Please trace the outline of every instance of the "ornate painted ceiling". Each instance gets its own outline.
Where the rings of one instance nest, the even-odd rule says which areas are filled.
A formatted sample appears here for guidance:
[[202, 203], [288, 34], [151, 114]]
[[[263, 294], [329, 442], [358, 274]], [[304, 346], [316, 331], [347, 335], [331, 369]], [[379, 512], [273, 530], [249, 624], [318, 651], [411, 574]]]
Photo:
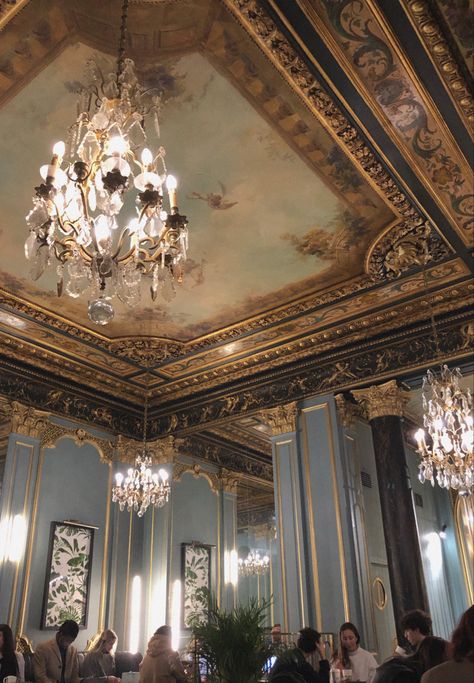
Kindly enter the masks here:
[[180, 178], [180, 206], [190, 219], [190, 253], [184, 285], [171, 302], [143, 300], [136, 310], [121, 308], [112, 324], [99, 330], [85, 317], [86, 301], [56, 297], [54, 269], [33, 283], [22, 251], [27, 232], [25, 222], [39, 166], [75, 118], [75, 102], [87, 57], [94, 55], [112, 71], [121, 12], [119, 0], [0, 0], [0, 238], [0, 394], [132, 436], [140, 435], [145, 387], [151, 392], [151, 434], [155, 437], [176, 434], [187, 439], [190, 450], [218, 460], [218, 446], [228, 448], [227, 466], [235, 454], [248, 454], [253, 474], [267, 478], [268, 437], [256, 414], [263, 408], [325, 391], [339, 391], [380, 379], [413, 376], [432, 362], [435, 352], [429, 320], [435, 311], [443, 357], [466, 361], [473, 346], [471, 257], [474, 244], [473, 217], [472, 134], [473, 130], [471, 9], [468, 2], [389, 0], [131, 0], [127, 49], [144, 81], [167, 83], [161, 128], [168, 164]]

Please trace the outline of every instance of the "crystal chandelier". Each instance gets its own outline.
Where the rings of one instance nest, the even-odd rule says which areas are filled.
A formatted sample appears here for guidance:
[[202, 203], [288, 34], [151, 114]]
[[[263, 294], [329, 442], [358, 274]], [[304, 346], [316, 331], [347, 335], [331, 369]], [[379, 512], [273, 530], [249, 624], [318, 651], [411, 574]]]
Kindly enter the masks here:
[[419, 467], [419, 478], [422, 483], [427, 479], [434, 487], [435, 479], [440, 487], [454, 489], [465, 495], [474, 491], [474, 473], [472, 396], [468, 387], [465, 391], [460, 385], [461, 374], [458, 367], [453, 372], [444, 364], [438, 376], [429, 369], [424, 379], [422, 391], [423, 397], [424, 425], [429, 437], [429, 444], [426, 440], [425, 430], [419, 429], [415, 435], [421, 460]]
[[[88, 314], [93, 323], [105, 325], [114, 318], [112, 301], [115, 297], [132, 308], [140, 302], [142, 278], [149, 278], [151, 298], [155, 300], [159, 292], [168, 301], [175, 295], [175, 283], [182, 283], [182, 265], [186, 258], [188, 237], [186, 217], [178, 213], [176, 179], [167, 173], [164, 147], [153, 154], [148, 147], [145, 121], [154, 120], [156, 133], [159, 138], [158, 117], [162, 93], [155, 88], [146, 88], [138, 83], [132, 60], [124, 58], [126, 29], [129, 0], [123, 0], [117, 72], [106, 76], [92, 60], [87, 63], [87, 82], [80, 94], [77, 119], [70, 129], [67, 144], [59, 142], [54, 145], [51, 162], [41, 167], [40, 172], [43, 182], [37, 187], [32, 209], [26, 218], [30, 233], [25, 244], [25, 256], [31, 263], [30, 276], [36, 281], [52, 262], [56, 262], [58, 297], [64, 292], [75, 299], [86, 293], [89, 297]], [[125, 213], [129, 204], [126, 200], [132, 186], [136, 189], [135, 214], [126, 225], [119, 223], [119, 215], [125, 203]], [[164, 211], [163, 186], [168, 189], [169, 209]]]
[[260, 556], [259, 550], [255, 551], [250, 551], [245, 559], [240, 558], [238, 562], [239, 568], [239, 574], [243, 576], [248, 576], [261, 575], [268, 571], [270, 562], [269, 556], [267, 555]]
[[[472, 492], [474, 487], [473, 426], [473, 406], [472, 395], [468, 387], [465, 391], [460, 384], [462, 377], [459, 367], [451, 371], [447, 365], [441, 365], [439, 375], [429, 369], [423, 380], [422, 390], [423, 424], [427, 432], [428, 442], [424, 429], [419, 429], [415, 434], [421, 461], [419, 465], [419, 479], [423, 484], [427, 479], [434, 486], [436, 481], [440, 487], [458, 491], [460, 495], [467, 495]], [[441, 354], [433, 307], [429, 303], [431, 324], [436, 355], [439, 359]], [[426, 268], [429, 259], [428, 240], [424, 242], [423, 276], [425, 293], [429, 302]]]
[[116, 473], [116, 484], [112, 489], [112, 501], [118, 503], [121, 512], [127, 507], [128, 512], [135, 511], [139, 517], [143, 516], [149, 506], [162, 507], [168, 502], [170, 491], [170, 485], [168, 479], [168, 474], [165, 469], [161, 469], [156, 473], [152, 472], [152, 458], [147, 449], [147, 435], [148, 395], [145, 401], [142, 451], [136, 456], [134, 468], [129, 468], [126, 477], [121, 473]]

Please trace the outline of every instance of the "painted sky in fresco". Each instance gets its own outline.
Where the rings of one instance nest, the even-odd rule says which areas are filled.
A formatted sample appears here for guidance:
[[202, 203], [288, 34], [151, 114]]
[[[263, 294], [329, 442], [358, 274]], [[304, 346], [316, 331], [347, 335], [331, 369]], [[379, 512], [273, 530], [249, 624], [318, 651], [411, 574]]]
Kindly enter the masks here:
[[[114, 336], [140, 333], [187, 339], [245, 317], [335, 279], [346, 279], [359, 264], [349, 257], [354, 242], [369, 231], [363, 220], [299, 158], [239, 92], [201, 56], [194, 53], [164, 65], [171, 78], [171, 89], [163, 111], [160, 143], [166, 147], [168, 169], [179, 178], [179, 207], [189, 218], [191, 264], [186, 279], [171, 306], [158, 300], [153, 306], [144, 287], [142, 306], [136, 312], [116, 302], [116, 320], [106, 331]], [[1, 220], [0, 287], [89, 326], [85, 301], [56, 296], [54, 267], [35, 284], [28, 279], [28, 265], [22, 253], [27, 230], [24, 218], [31, 206], [32, 189], [39, 182], [38, 167], [48, 162], [54, 141], [63, 138], [76, 113], [75, 81], [81, 81], [86, 60], [93, 52], [81, 44], [70, 46], [0, 111]], [[331, 254], [338, 246], [348, 257], [343, 267]]]

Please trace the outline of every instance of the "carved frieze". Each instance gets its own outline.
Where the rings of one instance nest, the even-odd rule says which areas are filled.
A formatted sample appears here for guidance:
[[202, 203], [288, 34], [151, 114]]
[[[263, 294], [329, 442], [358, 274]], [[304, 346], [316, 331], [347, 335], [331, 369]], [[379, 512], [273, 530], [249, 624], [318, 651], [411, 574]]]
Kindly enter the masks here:
[[366, 389], [354, 390], [351, 392], [357, 402], [362, 405], [367, 414], [369, 420], [384, 416], [394, 416], [403, 417], [406, 405], [409, 399], [408, 392], [399, 387], [396, 380], [391, 380], [383, 384], [370, 386]]

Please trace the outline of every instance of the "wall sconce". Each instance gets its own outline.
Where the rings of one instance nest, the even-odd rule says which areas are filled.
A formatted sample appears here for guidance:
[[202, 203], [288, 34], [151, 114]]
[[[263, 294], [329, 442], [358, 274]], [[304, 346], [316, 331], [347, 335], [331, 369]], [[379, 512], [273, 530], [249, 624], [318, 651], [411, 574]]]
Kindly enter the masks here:
[[180, 642], [180, 631], [181, 609], [181, 580], [177, 579], [173, 582], [171, 608], [171, 619], [172, 641], [172, 650], [178, 650]]
[[18, 514], [13, 517], [9, 516], [4, 517], [0, 525], [0, 561], [8, 561], [16, 563], [20, 562], [23, 556], [26, 541], [27, 531], [27, 524], [24, 515]]
[[129, 647], [131, 652], [135, 653], [139, 651], [140, 628], [141, 602], [141, 579], [138, 575], [133, 578], [132, 584], [131, 595], [130, 622]]

